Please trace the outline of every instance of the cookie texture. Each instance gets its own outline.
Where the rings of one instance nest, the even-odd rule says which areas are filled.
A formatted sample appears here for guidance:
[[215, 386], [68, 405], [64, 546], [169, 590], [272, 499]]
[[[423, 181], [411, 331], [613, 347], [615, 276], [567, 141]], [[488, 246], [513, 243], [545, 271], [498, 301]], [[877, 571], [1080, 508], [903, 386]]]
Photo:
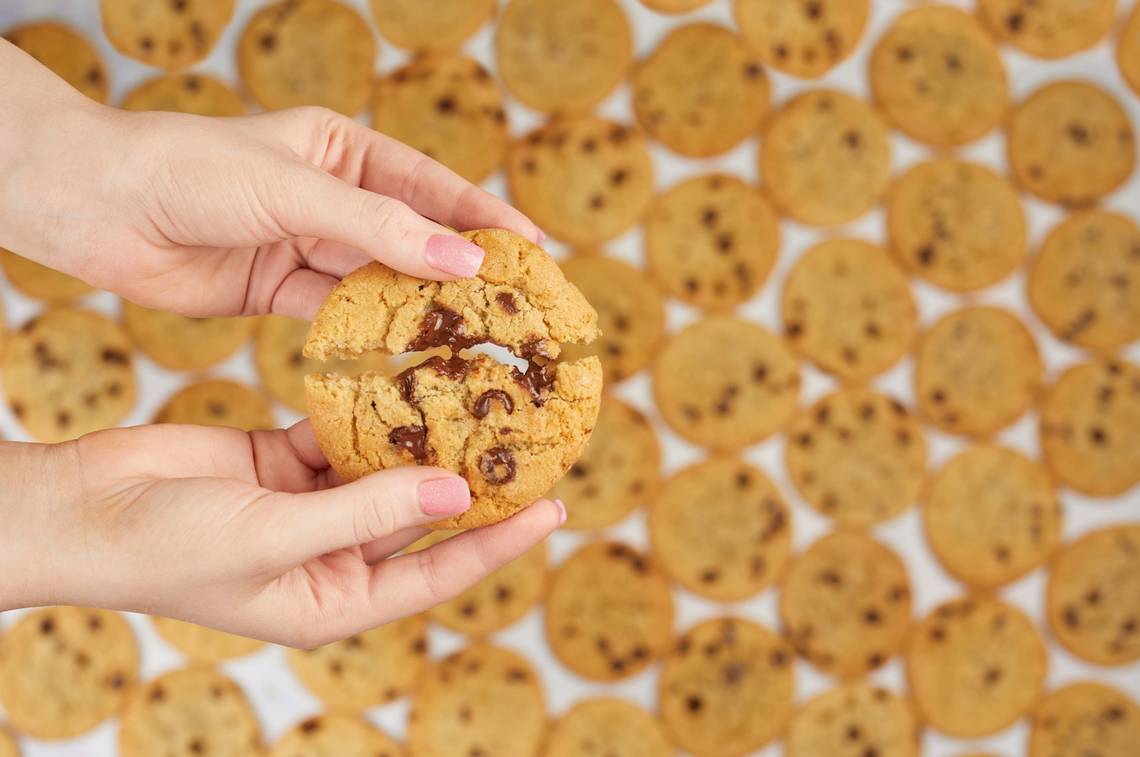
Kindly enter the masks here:
[[1070, 652], [1085, 660], [1102, 665], [1121, 665], [1140, 659], [1140, 526], [1131, 524], [1102, 529], [1088, 534], [1065, 548], [1053, 563], [1045, 593], [1047, 618], [1055, 636]]
[[200, 371], [226, 359], [240, 348], [249, 337], [256, 324], [254, 318], [193, 318], [159, 310], [145, 308], [123, 299], [122, 304], [123, 324], [131, 338], [144, 353], [158, 364], [175, 371]]
[[672, 636], [673, 602], [667, 579], [653, 561], [633, 548], [620, 542], [603, 541], [586, 544], [564, 561], [554, 574], [546, 601], [545, 612], [546, 637], [553, 652], [564, 665], [581, 676], [598, 681], [615, 681], [640, 673], [667, 649]]
[[886, 190], [890, 178], [891, 150], [886, 124], [867, 104], [835, 90], [818, 90], [796, 96], [769, 120], [761, 139], [760, 170], [764, 187], [779, 210], [793, 219], [812, 225], [835, 225], [856, 219], [871, 209]]
[[924, 722], [946, 734], [961, 738], [976, 738], [1000, 731], [1025, 714], [1038, 698], [1047, 668], [1046, 648], [1030, 620], [1019, 610], [997, 599], [978, 597], [968, 597], [941, 604], [913, 628], [907, 653], [907, 678], [915, 703]]
[[253, 653], [265, 646], [262, 642], [179, 620], [156, 616], [151, 618], [151, 623], [162, 638], [191, 660], [212, 663]]
[[818, 78], [844, 60], [853, 52], [864, 31], [870, 10], [870, 0], [818, 0], [814, 2], [779, 0], [735, 0], [734, 11], [737, 24], [746, 41], [765, 63], [785, 73], [802, 78]]
[[712, 458], [681, 470], [666, 482], [650, 511], [649, 528], [652, 553], [669, 576], [690, 591], [716, 601], [728, 602], [741, 600], [756, 594], [771, 584], [782, 570], [790, 552], [792, 539], [790, 514], [777, 488], [762, 471], [742, 461], [730, 458]]
[[572, 245], [591, 245], [610, 239], [628, 230], [641, 219], [652, 198], [654, 173], [644, 135], [639, 129], [593, 116], [555, 118], [516, 141], [509, 150], [506, 165], [508, 188], [513, 202], [549, 234]]
[[887, 201], [887, 225], [891, 248], [897, 260], [911, 273], [934, 285], [956, 292], [972, 291], [995, 284], [1013, 272], [1025, 259], [1027, 228], [1025, 214], [1016, 191], [1008, 181], [982, 165], [946, 158], [921, 163], [908, 170], [893, 186]]
[[814, 698], [802, 706], [790, 722], [785, 739], [785, 747], [789, 757], [865, 757], [870, 754], [879, 757], [917, 757], [920, 753], [920, 725], [913, 707], [906, 699], [886, 689], [865, 684], [847, 684], [838, 686]]
[[139, 671], [138, 646], [129, 625], [121, 615], [109, 611], [72, 607], [51, 607], [37, 610], [22, 616], [6, 630], [0, 640], [0, 700], [8, 721], [21, 732], [38, 739], [52, 740], [72, 738], [88, 731], [122, 710], [127, 697], [137, 682]]
[[1121, 690], [1090, 681], [1079, 681], [1052, 692], [1037, 705], [1032, 714], [1032, 727], [1029, 738], [1029, 757], [1078, 757], [1095, 754], [1104, 757], [1127, 757], [1135, 752], [1137, 744], [1140, 740], [1140, 707]]
[[27, 296], [54, 304], [62, 304], [70, 302], [93, 291], [92, 287], [80, 280], [42, 265], [0, 247], [0, 264], [6, 277], [13, 287]]
[[755, 132], [769, 109], [770, 89], [768, 78], [758, 59], [745, 45], [740, 36], [726, 28], [712, 24], [701, 23], [684, 26], [674, 30], [637, 66], [631, 77], [634, 111], [639, 123], [653, 137], [680, 154], [695, 157], [708, 157], [726, 152]]
[[603, 754], [609, 757], [673, 757], [675, 750], [668, 742], [660, 722], [635, 705], [619, 699], [597, 698], [582, 701], [575, 705], [552, 726], [545, 745], [544, 757], [592, 757]]
[[234, 0], [177, 0], [173, 2], [155, 2], [151, 0], [101, 0], [101, 17], [104, 32], [111, 43], [122, 54], [149, 65], [169, 70], [183, 69], [205, 58], [213, 48], [232, 17], [235, 4]]
[[220, 79], [203, 73], [169, 75], [150, 79], [137, 86], [125, 95], [121, 105], [122, 109], [134, 111], [168, 111], [215, 117], [228, 117], [245, 115], [247, 111], [246, 105], [238, 93]]
[[1116, 49], [1116, 58], [1121, 75], [1133, 90], [1140, 96], [1140, 8], [1134, 6], [1121, 30]]
[[892, 397], [862, 387], [852, 387], [831, 393], [799, 413], [789, 428], [786, 449], [786, 466], [791, 479], [806, 501], [841, 527], [866, 527], [895, 517], [912, 504], [920, 493], [926, 470], [926, 445], [921, 427], [911, 412]]
[[979, 0], [977, 5], [981, 17], [996, 37], [1037, 58], [1051, 59], [1065, 57], [1093, 46], [1107, 36], [1115, 21], [1116, 0]]
[[713, 0], [641, 0], [641, 3], [647, 7], [662, 13], [675, 14], [679, 14], [686, 13], [709, 4]]
[[714, 311], [728, 310], [751, 298], [765, 281], [776, 260], [780, 245], [779, 219], [764, 196], [754, 187], [728, 174], [712, 174], [683, 181], [655, 199], [645, 219], [645, 253], [650, 275], [666, 293], [690, 304]]
[[1057, 81], [1039, 88], [1015, 109], [1008, 124], [1007, 154], [1014, 176], [1025, 189], [1044, 200], [1069, 205], [1083, 205], [1094, 201], [1118, 188], [1132, 174], [1136, 149], [1132, 125], [1125, 111], [1112, 95], [1097, 86], [1081, 81]]
[[795, 411], [800, 387], [800, 374], [798, 362], [784, 341], [758, 325], [731, 316], [712, 316], [699, 321], [670, 338], [660, 352], [653, 372], [653, 393], [663, 418], [674, 431], [694, 443], [720, 450], [738, 449], [759, 441], [782, 429]]
[[495, 0], [369, 0], [369, 6], [380, 33], [395, 46], [419, 52], [451, 50], [461, 45], [495, 15], [497, 4]]
[[186, 386], [170, 397], [155, 416], [154, 423], [168, 423], [231, 427], [247, 431], [276, 428], [276, 423], [269, 402], [259, 391], [240, 383], [223, 379], [207, 379]]
[[695, 757], [736, 757], [751, 753], [769, 742], [781, 732], [791, 713], [794, 693], [793, 652], [784, 640], [760, 625], [738, 618], [719, 618], [702, 622], [682, 635], [663, 664], [658, 685], [658, 695], [663, 721], [674, 742]]
[[406, 753], [403, 747], [391, 737], [364, 719], [341, 713], [329, 712], [303, 720], [286, 732], [268, 753], [268, 757], [405, 757]]
[[24, 51], [80, 92], [98, 102], [106, 102], [109, 88], [108, 72], [98, 52], [86, 37], [76, 30], [64, 24], [52, 21], [43, 21], [24, 24], [10, 28], [3, 33], [4, 38]]

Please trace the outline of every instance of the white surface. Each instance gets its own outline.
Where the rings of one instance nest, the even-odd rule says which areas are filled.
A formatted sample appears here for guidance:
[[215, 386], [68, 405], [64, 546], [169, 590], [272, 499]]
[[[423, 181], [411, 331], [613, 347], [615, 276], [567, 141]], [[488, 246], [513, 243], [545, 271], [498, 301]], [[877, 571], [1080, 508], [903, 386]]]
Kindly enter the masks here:
[[[521, 650], [538, 665], [545, 681], [550, 711], [556, 716], [582, 697], [604, 694], [626, 697], [647, 708], [654, 708], [656, 668], [616, 685], [599, 685], [573, 676], [555, 660], [543, 641], [541, 613], [537, 609], [516, 625], [494, 636], [495, 641]], [[320, 711], [320, 704], [293, 679], [278, 648], [222, 665], [249, 693], [270, 742], [298, 719]], [[1081, 77], [1109, 89], [1127, 108], [1135, 126], [1140, 123], [1140, 102], [1121, 80], [1107, 42], [1092, 50], [1060, 61], [1040, 62], [1007, 48], [1003, 50], [1015, 101], [1051, 79]], [[1035, 318], [1024, 297], [1024, 276], [1019, 273], [993, 287], [969, 296], [954, 296], [915, 281], [922, 324], [927, 325], [947, 311], [969, 303], [995, 303], [1014, 309], [1034, 332], [1051, 376], [1081, 358], [1081, 352], [1054, 339]], [[50, 17], [66, 19], [92, 36], [111, 67], [112, 102], [155, 71], [118, 55], [100, 35], [96, 0], [0, 0], [0, 31], [18, 21]], [[963, 589], [943, 572], [925, 546], [918, 510], [913, 508], [900, 517], [874, 529], [874, 534], [899, 552], [909, 567], [918, 616]], [[802, 90], [828, 85], [867, 96], [866, 62], [872, 44], [907, 1], [876, 0], [872, 22], [856, 54], [817, 83], [801, 82], [771, 71], [775, 104]], [[803, 548], [828, 530], [828, 522], [803, 503], [783, 469], [782, 437], [749, 448], [744, 455], [774, 478], [792, 509], [796, 548]], [[784, 275], [802, 252], [825, 234], [785, 220], [779, 263], [760, 293], [739, 312], [773, 329], [779, 328], [778, 298]], [[1094, 500], [1063, 490], [1066, 540], [1110, 523], [1140, 522], [1140, 487], [1114, 500]], [[653, 147], [660, 189], [715, 168], [757, 181], [755, 138], [727, 154], [710, 160], [689, 160]], [[1091, 678], [1125, 689], [1140, 700], [1140, 664], [1105, 669], [1083, 663], [1050, 641], [1049, 689], [1076, 679]], [[777, 627], [775, 593], [772, 589], [749, 601], [726, 607], [677, 589], [677, 631], [705, 618], [734, 613]], [[634, 28], [638, 56], [645, 54], [674, 26], [698, 19], [731, 23], [730, 2], [721, 0], [681, 19], [656, 15], [632, 0], [622, 0]], [[651, 415], [664, 443], [666, 470], [674, 470], [705, 455], [666, 430], [651, 403], [648, 376], [643, 373], [622, 384], [617, 393]], [[1005, 755], [1022, 754], [1028, 729], [1024, 720], [993, 737], [971, 741], [952, 740], [927, 729], [923, 754], [943, 757], [970, 749], [989, 749]], [[115, 723], [109, 722], [82, 738], [60, 743], [24, 742], [28, 757], [102, 757], [115, 754]], [[146, 423], [166, 396], [186, 380], [138, 357], [142, 395], [127, 423]], [[260, 0], [239, 0], [237, 15], [210, 58], [197, 68], [236, 81], [232, 55], [235, 39]], [[181, 666], [181, 657], [159, 640], [143, 617], [130, 617], [141, 640], [144, 678]], [[1000, 595], [1022, 608], [1044, 630], [1042, 603], [1045, 574], [1040, 569], [1002, 591]], [[1004, 142], [999, 132], [957, 151], [960, 156], [1004, 171]], [[1033, 249], [1064, 212], [1025, 196]], [[999, 435], [1002, 442], [1037, 457], [1036, 418], [1028, 415]], [[911, 366], [906, 362], [877, 379], [874, 384], [912, 404]], [[1119, 211], [1140, 216], [1140, 172], [1136, 172], [1129, 183], [1102, 204]], [[927, 428], [932, 471], [965, 445], [963, 441]], [[802, 662], [797, 662], [798, 698], [803, 700], [832, 686], [830, 680]], [[10, 323], [19, 324], [39, 308], [0, 282], [0, 292]], [[836, 232], [883, 242], [883, 214], [876, 211]], [[402, 734], [407, 700], [368, 712], [370, 718], [396, 735]], [[904, 137], [895, 137], [894, 172], [899, 173], [931, 152]], [[611, 254], [636, 263], [642, 260], [640, 230], [634, 230], [606, 246]], [[211, 373], [256, 382], [248, 349], [214, 369]], [[604, 116], [631, 121], [629, 87], [623, 86], [598, 109]], [[809, 403], [836, 386], [833, 379], [806, 366], [803, 402]], [[640, 546], [647, 542], [640, 512], [608, 532]], [[466, 45], [469, 53], [493, 68], [492, 35], [488, 26]], [[541, 117], [512, 102], [509, 111], [513, 131], [520, 134], [540, 123]], [[904, 688], [902, 665], [897, 657], [871, 678], [897, 690]], [[586, 535], [564, 532], [551, 538], [553, 556], [557, 562], [582, 542]], [[431, 640], [434, 657], [461, 647], [462, 637], [434, 628]], [[671, 302], [668, 321], [673, 331], [698, 317], [696, 310]], [[402, 53], [382, 40], [377, 69], [386, 72], [405, 58]], [[19, 440], [27, 437], [0, 402], [0, 435]], [[117, 312], [116, 298], [100, 292], [84, 303], [108, 313]], [[487, 186], [501, 195], [505, 184], [498, 175]], [[776, 744], [756, 754], [768, 757], [782, 753]], [[1140, 345], [1134, 344], [1124, 355], [1140, 360]], [[282, 424], [296, 417], [278, 406]], [[365, 0], [349, 1], [367, 15]], [[968, 8], [972, 3], [959, 0], [949, 3]]]

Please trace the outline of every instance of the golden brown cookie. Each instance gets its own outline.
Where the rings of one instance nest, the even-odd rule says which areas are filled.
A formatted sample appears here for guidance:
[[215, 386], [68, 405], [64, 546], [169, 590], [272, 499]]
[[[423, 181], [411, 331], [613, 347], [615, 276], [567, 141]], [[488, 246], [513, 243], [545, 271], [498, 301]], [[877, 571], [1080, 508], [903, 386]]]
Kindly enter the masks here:
[[391, 737], [363, 718], [341, 713], [330, 712], [304, 719], [286, 732], [268, 753], [268, 757], [405, 757], [406, 753], [403, 747]]
[[163, 3], [152, 0], [101, 0], [101, 16], [103, 30], [111, 44], [122, 54], [149, 65], [169, 70], [176, 70], [186, 68], [207, 57], [234, 13], [235, 0], [169, 0]]
[[786, 754], [791, 757], [916, 757], [920, 754], [920, 725], [913, 707], [907, 699], [885, 689], [865, 684], [842, 684], [814, 698], [802, 706], [790, 722], [785, 739]]
[[674, 151], [691, 157], [708, 157], [726, 152], [755, 132], [768, 111], [770, 92], [768, 77], [757, 59], [738, 35], [725, 27], [700, 22], [675, 29], [638, 65], [631, 76], [634, 112], [639, 122], [648, 133]]
[[193, 318], [159, 310], [145, 308], [123, 299], [122, 304], [123, 324], [132, 339], [146, 355], [164, 367], [178, 371], [200, 371], [227, 358], [239, 349], [249, 337], [256, 324], [254, 318]]
[[734, 7], [736, 21], [746, 41], [768, 65], [797, 77], [818, 78], [848, 57], [857, 46], [867, 22], [870, 6], [869, 0], [736, 0]]
[[162, 638], [191, 660], [212, 663], [253, 653], [264, 646], [263, 642], [247, 638], [186, 622], [163, 617], [153, 616], [151, 623]]
[[126, 94], [120, 107], [133, 111], [169, 111], [216, 117], [244, 116], [247, 111], [246, 105], [236, 91], [220, 79], [204, 74], [194, 73], [162, 76], [145, 81]]
[[1015, 178], [1026, 190], [1047, 201], [1070, 205], [1083, 205], [1094, 201], [1118, 188], [1131, 175], [1135, 160], [1135, 142], [1132, 125], [1125, 111], [1112, 95], [1097, 86], [1079, 81], [1057, 81], [1039, 88], [1016, 108], [1008, 125], [1007, 154]]
[[886, 190], [890, 178], [891, 150], [886, 124], [867, 104], [835, 90], [819, 90], [796, 96], [769, 120], [761, 138], [760, 167], [764, 187], [779, 210], [793, 219], [811, 225], [835, 225], [856, 219], [871, 209]]
[[4, 724], [0, 723], [0, 757], [21, 757], [21, 752], [13, 734], [7, 730]]
[[643, 5], [651, 9], [662, 13], [673, 14], [681, 14], [686, 13], [709, 4], [713, 0], [640, 0]]
[[247, 431], [276, 428], [277, 424], [268, 401], [261, 393], [243, 384], [225, 379], [206, 379], [187, 385], [171, 396], [157, 413], [153, 423], [165, 423], [231, 427]]
[[1120, 32], [1116, 50], [1116, 58], [1121, 75], [1136, 93], [1140, 96], [1140, 6], [1134, 6]]
[[98, 102], [106, 102], [109, 87], [107, 70], [98, 52], [87, 38], [71, 27], [55, 21], [43, 21], [24, 24], [13, 27], [4, 32], [3, 37], [27, 53], [70, 85], [88, 97]]
[[8, 280], [16, 290], [28, 296], [54, 304], [67, 303], [93, 291], [92, 287], [80, 280], [42, 265], [0, 247], [0, 266]]
[[432, 51], [451, 50], [461, 45], [495, 15], [497, 5], [496, 0], [368, 0], [372, 15], [381, 34], [395, 46], [415, 51]]
[[776, 260], [780, 245], [779, 219], [763, 195], [755, 188], [735, 177], [719, 173], [689, 179], [674, 186], [655, 200], [645, 219], [645, 253], [650, 274], [666, 293], [691, 304], [711, 310], [728, 310], [751, 298], [765, 281]]
[[640, 708], [624, 700], [607, 698], [595, 698], [578, 702], [552, 726], [545, 745], [544, 757], [595, 757], [603, 754], [607, 757], [674, 757], [675, 751], [667, 740], [660, 722]]
[[1048, 59], [1064, 57], [1094, 46], [1108, 34], [1115, 20], [1116, 0], [978, 0], [978, 10], [982, 19], [996, 37], [1035, 57]]
[[1101, 757], [1127, 757], [1134, 754], [1140, 741], [1140, 706], [1122, 691], [1091, 681], [1077, 681], [1051, 693], [1038, 703], [1031, 715], [1032, 727], [1029, 738], [1029, 757], [1085, 757], [1092, 754]]

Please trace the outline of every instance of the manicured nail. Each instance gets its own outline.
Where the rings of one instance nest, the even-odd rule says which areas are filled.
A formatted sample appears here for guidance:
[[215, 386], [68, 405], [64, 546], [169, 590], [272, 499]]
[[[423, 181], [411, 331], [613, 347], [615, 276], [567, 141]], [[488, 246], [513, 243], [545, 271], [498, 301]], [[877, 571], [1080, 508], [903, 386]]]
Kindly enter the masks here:
[[425, 515], [442, 517], [455, 515], [467, 511], [471, 503], [470, 491], [467, 483], [464, 479], [457, 477], [450, 477], [422, 481], [417, 488], [417, 498], [422, 511]]
[[536, 226], [536, 244], [541, 246], [545, 241], [547, 237], [544, 231]]
[[461, 277], [472, 277], [477, 274], [484, 259], [484, 252], [480, 247], [458, 236], [439, 234], [429, 236], [425, 251], [425, 259], [430, 266], [442, 272]]
[[553, 500], [559, 511], [559, 520], [558, 525], [561, 526], [567, 521], [567, 512], [566, 507], [563, 501], [559, 499]]

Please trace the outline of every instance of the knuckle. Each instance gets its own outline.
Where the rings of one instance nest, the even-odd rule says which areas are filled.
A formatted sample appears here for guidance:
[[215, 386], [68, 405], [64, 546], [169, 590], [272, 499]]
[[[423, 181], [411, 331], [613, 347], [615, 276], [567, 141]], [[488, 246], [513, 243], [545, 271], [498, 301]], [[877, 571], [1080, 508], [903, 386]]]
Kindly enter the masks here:
[[416, 553], [418, 557], [417, 567], [429, 594], [432, 604], [438, 604], [452, 598], [454, 593], [446, 590], [446, 583], [440, 562], [432, 549], [426, 549]]
[[354, 538], [357, 544], [362, 544], [379, 539], [390, 534], [395, 531], [395, 516], [389, 503], [371, 496], [354, 512]]
[[362, 201], [361, 215], [366, 221], [375, 228], [379, 236], [394, 241], [404, 241], [411, 235], [414, 222], [414, 214], [408, 206], [397, 200], [372, 193], [364, 193]]

